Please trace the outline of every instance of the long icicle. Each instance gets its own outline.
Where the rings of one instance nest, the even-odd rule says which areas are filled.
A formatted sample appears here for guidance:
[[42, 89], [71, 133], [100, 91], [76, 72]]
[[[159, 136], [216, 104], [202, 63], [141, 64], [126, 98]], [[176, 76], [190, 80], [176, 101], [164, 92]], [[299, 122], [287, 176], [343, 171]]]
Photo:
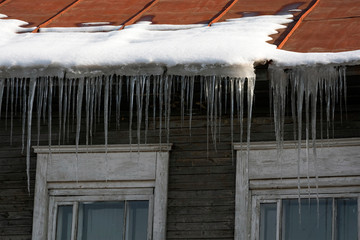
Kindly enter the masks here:
[[26, 161], [26, 165], [27, 179], [28, 191], [30, 195], [30, 158], [31, 140], [31, 136], [32, 116], [33, 104], [35, 92], [36, 84], [37, 80], [35, 78], [31, 78], [30, 80], [29, 87], [28, 104], [27, 123], [27, 142]]
[[77, 183], [79, 181], [78, 170], [78, 161], [79, 163], [78, 154], [78, 149], [80, 137], [81, 123], [81, 122], [82, 102], [83, 98], [84, 78], [80, 78], [78, 82], [77, 100], [76, 115], [76, 122], [77, 120], [76, 129], [76, 179]]

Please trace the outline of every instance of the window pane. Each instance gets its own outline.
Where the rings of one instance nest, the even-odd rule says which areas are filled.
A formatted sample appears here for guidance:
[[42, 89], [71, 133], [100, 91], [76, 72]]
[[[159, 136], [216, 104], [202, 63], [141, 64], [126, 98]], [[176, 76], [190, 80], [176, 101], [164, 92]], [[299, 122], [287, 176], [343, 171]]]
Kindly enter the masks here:
[[61, 205], [63, 206], [58, 206], [57, 220], [56, 233], [56, 240], [71, 240], [72, 220], [73, 210], [73, 206], [71, 205]]
[[301, 199], [301, 213], [299, 216], [299, 208], [298, 199], [292, 199], [290, 200], [283, 200], [283, 222], [282, 235], [284, 240], [327, 240], [331, 239], [332, 227], [332, 199], [319, 199], [319, 208], [317, 208], [317, 199], [311, 199], [309, 203], [309, 199]]
[[261, 204], [260, 211], [260, 240], [276, 240], [276, 236], [277, 208], [277, 204], [275, 203], [267, 203], [265, 204]]
[[336, 220], [337, 224], [336, 229], [337, 227], [337, 238], [335, 239], [342, 240], [357, 240], [358, 231], [357, 227], [358, 221], [358, 208], [357, 199], [355, 198], [353, 199], [336, 199], [337, 213], [337, 218]]
[[148, 214], [149, 202], [147, 201], [129, 201], [127, 206], [127, 217], [126, 222], [127, 220], [126, 229], [126, 240], [146, 240], [147, 238], [148, 218]]
[[87, 240], [97, 240], [101, 239], [112, 240], [116, 240], [123, 239], [124, 213], [124, 202], [97, 202], [93, 203], [79, 203], [79, 214], [78, 235], [78, 239]]

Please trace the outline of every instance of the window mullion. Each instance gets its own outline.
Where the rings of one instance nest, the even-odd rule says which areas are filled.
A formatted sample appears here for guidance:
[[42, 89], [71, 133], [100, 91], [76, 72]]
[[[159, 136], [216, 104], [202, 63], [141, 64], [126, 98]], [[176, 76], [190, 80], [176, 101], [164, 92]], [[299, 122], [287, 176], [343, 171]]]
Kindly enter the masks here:
[[77, 238], [78, 219], [78, 206], [79, 206], [78, 202], [74, 202], [73, 206], [73, 210], [72, 227], [71, 240], [76, 240]]
[[280, 199], [278, 200], [277, 201], [277, 219], [276, 236], [276, 240], [281, 240], [282, 236], [281, 237], [282, 229], [282, 200]]
[[126, 232], [127, 228], [126, 230], [127, 220], [127, 213], [128, 209], [126, 208], [128, 208], [127, 204], [128, 206], [128, 201], [125, 201], [124, 208], [124, 218], [123, 231], [123, 235], [122, 239], [125, 240], [126, 238], [126, 233], [127, 231]]
[[336, 222], [337, 216], [336, 205], [335, 198], [332, 198], [332, 240], [335, 240], [336, 236]]
[[358, 222], [358, 240], [360, 240], [360, 194], [357, 199], [358, 207], [357, 211], [358, 209], [358, 214], [357, 218]]

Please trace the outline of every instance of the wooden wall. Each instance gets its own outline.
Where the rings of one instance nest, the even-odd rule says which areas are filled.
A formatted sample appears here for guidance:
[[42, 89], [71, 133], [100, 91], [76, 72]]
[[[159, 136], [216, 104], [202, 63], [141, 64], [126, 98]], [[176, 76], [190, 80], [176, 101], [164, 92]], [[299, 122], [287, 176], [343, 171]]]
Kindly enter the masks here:
[[[234, 229], [235, 173], [235, 166], [230, 135], [230, 120], [228, 115], [223, 117], [223, 125], [220, 136], [221, 142], [217, 143], [217, 151], [211, 142], [207, 143], [206, 110], [195, 107], [190, 138], [187, 116], [183, 126], [181, 126], [180, 116], [172, 116], [169, 142], [173, 143], [173, 148], [170, 154], [169, 185], [168, 198], [167, 239], [233, 239]], [[9, 144], [10, 128], [10, 117], [6, 122], [3, 106], [3, 112], [0, 124], [0, 240], [6, 240], [31, 239], [33, 199], [35, 172], [35, 156], [32, 152], [31, 165], [31, 190], [29, 195], [27, 190], [25, 157], [21, 152], [21, 123], [19, 114], [14, 118], [13, 143]], [[261, 141], [274, 140], [274, 134], [272, 118], [269, 113], [268, 88], [268, 81], [258, 81], [256, 86], [254, 112], [253, 116], [251, 137], [252, 141]], [[349, 76], [348, 83], [348, 109], [347, 120], [343, 116], [343, 122], [340, 121], [340, 114], [336, 113], [335, 137], [360, 137], [360, 76]], [[128, 143], [128, 125], [126, 113], [124, 113], [124, 119], [120, 132], [114, 129], [115, 123], [110, 123], [109, 144], [115, 144]], [[99, 123], [93, 144], [104, 144], [102, 127]], [[159, 143], [158, 128], [149, 131], [148, 143]], [[286, 139], [292, 139], [292, 128], [291, 117], [285, 121]], [[53, 124], [53, 143], [57, 145], [57, 127], [58, 121], [54, 115]], [[47, 145], [47, 126], [43, 125], [40, 145]], [[34, 119], [33, 136], [33, 145], [36, 145], [36, 119]], [[259, 70], [259, 80], [263, 80], [267, 77], [265, 70]], [[72, 133], [66, 144], [74, 144], [74, 133]], [[239, 133], [238, 123], [235, 124], [235, 132]], [[81, 135], [85, 136], [85, 130], [83, 126]], [[165, 132], [162, 138], [166, 143]], [[85, 144], [84, 136], [80, 143]], [[235, 142], [239, 139], [236, 133]], [[136, 136], [135, 129], [132, 136]], [[135, 137], [132, 142], [136, 142]], [[179, 106], [174, 104], [175, 108]]]

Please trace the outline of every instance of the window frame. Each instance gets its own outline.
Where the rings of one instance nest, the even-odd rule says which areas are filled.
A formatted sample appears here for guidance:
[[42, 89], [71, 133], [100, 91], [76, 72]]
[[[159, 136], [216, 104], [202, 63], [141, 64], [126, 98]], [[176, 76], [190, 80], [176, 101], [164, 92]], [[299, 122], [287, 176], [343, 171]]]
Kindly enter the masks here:
[[[37, 162], [33, 222], [33, 239], [43, 240], [48, 239], [55, 240], [56, 235], [57, 205], [73, 205], [72, 239], [74, 239], [76, 227], [75, 227], [77, 216], [74, 206], [81, 202], [136, 200], [149, 200], [149, 212], [148, 239], [166, 239], [166, 220], [167, 198], [169, 154], [172, 144], [146, 144], [142, 145], [107, 145], [79, 146], [33, 147], [37, 155]], [[73, 170], [76, 165], [78, 170]]]
[[[274, 195], [252, 195], [252, 201], [253, 205], [251, 211], [251, 217], [252, 221], [251, 226], [251, 240], [260, 240], [260, 218], [261, 220], [260, 211], [261, 213], [260, 205], [264, 203], [274, 203], [277, 205], [276, 228], [276, 240], [281, 240], [282, 230], [283, 226], [282, 211], [282, 200], [289, 199], [298, 199], [298, 195], [290, 194], [289, 195], [285, 189], [285, 192]], [[312, 194], [309, 196], [301, 199], [307, 200], [310, 196], [311, 199], [322, 198], [330, 198], [333, 200], [332, 213], [333, 213], [331, 221], [332, 221], [332, 239], [335, 240], [335, 231], [336, 224], [335, 220], [334, 215], [336, 211], [335, 203], [336, 199], [356, 198], [357, 200], [358, 240], [360, 237], [359, 229], [360, 215], [360, 193], [335, 193], [337, 194], [326, 193], [324, 194], [320, 192], [317, 194]], [[338, 190], [342, 190], [339, 187]]]
[[145, 200], [149, 201], [147, 235], [148, 235], [147, 239], [152, 239], [152, 235], [153, 213], [153, 202], [154, 198], [152, 193], [152, 189], [146, 189], [143, 194], [135, 195], [124, 194], [120, 195], [96, 195], [74, 196], [50, 196], [49, 209], [49, 220], [48, 239], [55, 240], [57, 231], [57, 216], [58, 206], [71, 205], [73, 206], [72, 227], [71, 239], [73, 240], [77, 239], [77, 235], [78, 225], [78, 210], [80, 202], [84, 203], [89, 202], [105, 202], [130, 201]]
[[[259, 239], [260, 234], [259, 229], [259, 217], [260, 209], [259, 201], [270, 202], [276, 202], [276, 199], [289, 198], [293, 198], [297, 199], [299, 195], [297, 185], [298, 181], [297, 176], [297, 162], [293, 160], [297, 157], [297, 143], [293, 141], [285, 141], [283, 149], [282, 171], [287, 171], [281, 179], [279, 163], [277, 157], [276, 142], [263, 142], [251, 143], [247, 152], [243, 144], [234, 143], [234, 149], [236, 151], [236, 176], [235, 211], [235, 230], [234, 239], [239, 240], [252, 240]], [[318, 179], [318, 189], [316, 189], [316, 182], [314, 172], [310, 172], [309, 183], [306, 175], [307, 159], [306, 157], [305, 142], [302, 143], [300, 167], [300, 185], [301, 187], [300, 194], [302, 198], [314, 197], [318, 196], [323, 197], [347, 198], [354, 197], [358, 198], [358, 239], [360, 240], [360, 173], [360, 138], [350, 138], [348, 139], [335, 139], [319, 141], [317, 145], [318, 159], [317, 157], [318, 167], [322, 171]], [[278, 240], [280, 232], [277, 231]], [[308, 162], [311, 163], [312, 159]]]

